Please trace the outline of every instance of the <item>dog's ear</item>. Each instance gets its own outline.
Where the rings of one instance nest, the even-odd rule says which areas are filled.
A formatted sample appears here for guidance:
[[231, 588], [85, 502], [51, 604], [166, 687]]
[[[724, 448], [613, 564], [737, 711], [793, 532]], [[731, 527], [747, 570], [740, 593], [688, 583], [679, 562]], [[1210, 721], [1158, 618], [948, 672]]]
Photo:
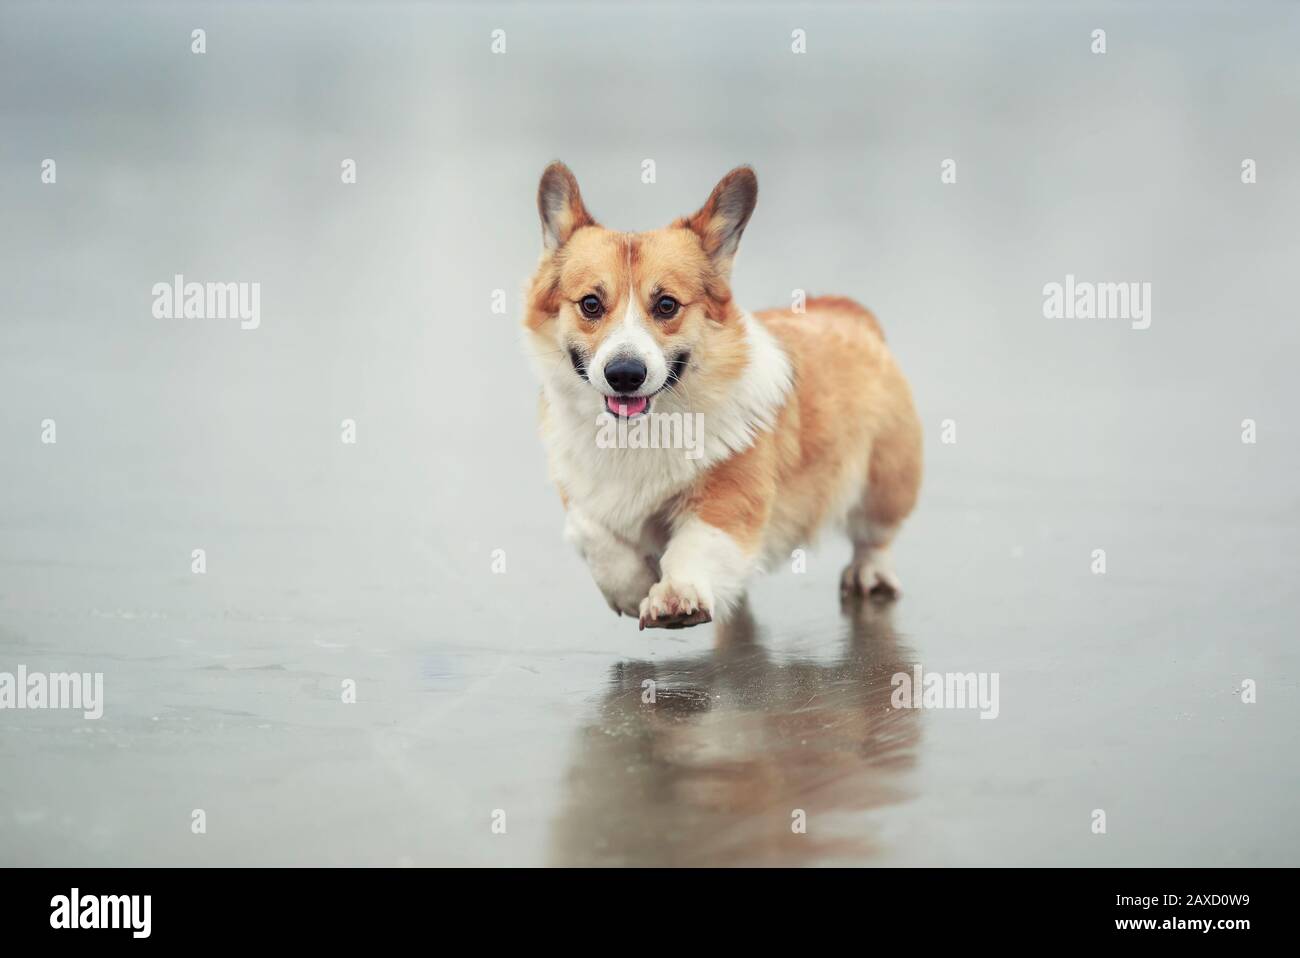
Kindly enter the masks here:
[[702, 208], [691, 216], [679, 220], [672, 225], [689, 229], [698, 235], [705, 251], [711, 258], [719, 272], [725, 275], [729, 273], [742, 234], [756, 205], [758, 188], [756, 175], [750, 167], [742, 166], [732, 170], [718, 183]]
[[544, 245], [547, 250], [555, 250], [562, 246], [578, 228], [589, 225], [597, 225], [584, 206], [576, 179], [564, 164], [557, 161], [546, 167], [539, 184], [537, 202], [542, 225]]

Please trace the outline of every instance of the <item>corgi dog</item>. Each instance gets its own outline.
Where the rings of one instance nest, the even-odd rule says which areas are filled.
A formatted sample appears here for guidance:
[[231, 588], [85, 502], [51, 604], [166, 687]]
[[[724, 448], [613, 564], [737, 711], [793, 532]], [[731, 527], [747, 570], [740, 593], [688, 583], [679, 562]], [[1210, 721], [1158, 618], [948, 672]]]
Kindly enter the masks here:
[[[738, 608], [754, 573], [785, 560], [829, 523], [843, 526], [853, 546], [852, 558], [840, 581], [844, 594], [896, 596], [901, 588], [890, 561], [889, 545], [916, 502], [922, 471], [921, 431], [907, 382], [891, 356], [873, 313], [845, 297], [808, 298], [804, 308], [750, 313], [736, 304], [729, 284], [733, 261], [757, 200], [757, 175], [746, 166], [728, 172], [698, 211], [658, 230], [626, 234], [601, 227], [587, 210], [573, 174], [560, 162], [546, 168], [537, 190], [544, 248], [525, 300], [525, 343], [541, 381], [541, 429], [551, 472], [566, 511], [565, 536], [577, 547], [610, 607], [648, 627], [680, 628], [725, 617]], [[637, 428], [649, 417], [690, 416], [701, 425], [699, 447], [689, 452], [656, 444], [600, 441], [610, 423]]]

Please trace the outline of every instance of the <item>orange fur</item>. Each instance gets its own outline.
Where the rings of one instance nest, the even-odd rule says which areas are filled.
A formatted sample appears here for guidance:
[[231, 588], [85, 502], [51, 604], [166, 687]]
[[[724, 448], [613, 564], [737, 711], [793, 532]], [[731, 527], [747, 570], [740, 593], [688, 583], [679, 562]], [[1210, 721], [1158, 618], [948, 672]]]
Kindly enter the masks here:
[[868, 486], [861, 501], [868, 516], [883, 526], [896, 527], [915, 506], [922, 472], [921, 428], [912, 405], [909, 387], [888, 352], [878, 323], [871, 311], [844, 297], [810, 298], [802, 315], [789, 310], [770, 310], [755, 314], [779, 339], [795, 363], [797, 385], [774, 429], [761, 434], [752, 447], [705, 472], [686, 498], [685, 506], [750, 549], [757, 548], [763, 529], [774, 515], [798, 529], [801, 541], [812, 541], [836, 500], [844, 464], [868, 449]]
[[807, 375], [796, 375], [796, 390], [786, 414], [798, 417], [777, 427], [797, 433], [798, 460], [786, 461], [781, 483], [784, 493], [799, 501], [789, 510], [810, 537], [825, 517], [834, 495], [839, 466], [863, 450], [870, 450], [868, 484], [862, 502], [868, 515], [882, 525], [896, 526], [912, 512], [918, 494], [922, 470], [921, 426], [914, 410], [909, 386], [885, 346], [883, 334], [873, 313], [851, 300], [840, 296], [809, 299], [804, 315], [781, 309], [756, 314], [777, 335], [793, 359], [797, 371], [807, 371]]

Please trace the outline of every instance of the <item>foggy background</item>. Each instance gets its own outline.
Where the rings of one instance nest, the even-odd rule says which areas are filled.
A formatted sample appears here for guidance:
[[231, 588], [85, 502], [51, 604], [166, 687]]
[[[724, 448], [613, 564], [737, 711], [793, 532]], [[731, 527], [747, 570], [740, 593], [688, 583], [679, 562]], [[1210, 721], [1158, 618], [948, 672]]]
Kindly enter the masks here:
[[[767, 767], [771, 727], [829, 695], [880, 714], [894, 668], [1001, 673], [999, 719], [959, 711], [911, 713], [901, 756], [840, 778], [858, 797], [811, 816], [809, 834], [871, 838], [812, 860], [893, 864], [1297, 865], [1297, 587], [1296, 271], [1300, 198], [1300, 9], [1286, 5], [499, 5], [4, 4], [0, 18], [0, 669], [103, 671], [106, 714], [0, 711], [0, 864], [521, 864], [692, 860], [702, 835], [734, 822], [712, 861], [749, 861], [750, 821], [790, 820], [804, 766], [777, 761], [769, 805], [741, 807], [713, 788], [654, 789], [684, 767], [709, 779]], [[574, 170], [591, 213], [612, 229], [652, 229], [696, 208], [731, 166], [753, 164], [761, 191], [732, 282], [746, 308], [789, 305], [793, 289], [852, 296], [877, 312], [926, 425], [927, 472], [919, 506], [895, 548], [905, 592], [883, 638], [841, 618], [836, 592], [848, 545], [829, 534], [801, 576], [780, 569], [751, 590], [761, 649], [738, 664], [714, 656], [714, 626], [664, 634], [615, 620], [569, 546], [536, 429], [537, 386], [520, 345], [521, 292], [541, 250], [534, 191], [544, 165], [558, 157]], [[153, 318], [151, 287], [179, 272], [189, 281], [261, 283], [261, 321]], [[1152, 322], [1043, 318], [1043, 285], [1082, 281], [1152, 283]], [[696, 702], [663, 728], [624, 703], [625, 675], [656, 664]], [[858, 635], [871, 653], [830, 669]], [[877, 734], [847, 729], [844, 755]], [[508, 834], [489, 831], [494, 808], [508, 812]], [[491, 312], [493, 290], [507, 290], [509, 315]], [[1258, 682], [1258, 704], [1240, 702], [1242, 680]], [[206, 29], [207, 53], [190, 53], [192, 29]], [[1258, 162], [1258, 183], [1241, 183], [1242, 159]], [[207, 550], [207, 574], [190, 573], [194, 548]], [[357, 421], [356, 445], [340, 442], [341, 420]], [[357, 183], [340, 183], [342, 159], [357, 161]], [[1108, 834], [1089, 832], [1096, 808], [1107, 810]], [[356, 680], [357, 704], [340, 703], [342, 680]], [[807, 54], [791, 53], [791, 30], [806, 30]], [[957, 160], [957, 183], [939, 182], [944, 159]], [[1095, 28], [1107, 30], [1107, 53], [1089, 52]], [[41, 183], [43, 159], [57, 161], [57, 184]], [[41, 443], [42, 420], [56, 420], [57, 444]], [[957, 443], [939, 443], [943, 420], [956, 421]], [[1257, 444], [1240, 442], [1245, 418], [1258, 423]], [[1096, 548], [1106, 549], [1107, 574], [1089, 572]], [[202, 808], [208, 833], [191, 834], [191, 810]], [[625, 766], [644, 786], [619, 794]], [[710, 683], [740, 676], [734, 699]]]

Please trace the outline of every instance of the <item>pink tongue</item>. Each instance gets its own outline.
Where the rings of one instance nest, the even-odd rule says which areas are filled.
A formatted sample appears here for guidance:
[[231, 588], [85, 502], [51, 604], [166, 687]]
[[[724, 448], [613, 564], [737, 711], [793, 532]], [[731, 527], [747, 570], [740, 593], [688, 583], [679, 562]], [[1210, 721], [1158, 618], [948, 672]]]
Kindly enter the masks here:
[[648, 397], [620, 397], [606, 397], [607, 408], [611, 413], [630, 417], [644, 412], [648, 404]]

